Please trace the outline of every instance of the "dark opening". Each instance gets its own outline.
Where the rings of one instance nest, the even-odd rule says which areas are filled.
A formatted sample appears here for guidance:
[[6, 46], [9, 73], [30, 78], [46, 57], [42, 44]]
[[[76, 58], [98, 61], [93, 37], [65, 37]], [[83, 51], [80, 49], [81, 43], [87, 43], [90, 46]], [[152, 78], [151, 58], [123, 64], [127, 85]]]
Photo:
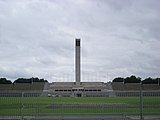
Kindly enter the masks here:
[[76, 46], [80, 46], [80, 39], [76, 39]]
[[81, 97], [83, 95], [79, 93], [78, 92], [77, 97]]

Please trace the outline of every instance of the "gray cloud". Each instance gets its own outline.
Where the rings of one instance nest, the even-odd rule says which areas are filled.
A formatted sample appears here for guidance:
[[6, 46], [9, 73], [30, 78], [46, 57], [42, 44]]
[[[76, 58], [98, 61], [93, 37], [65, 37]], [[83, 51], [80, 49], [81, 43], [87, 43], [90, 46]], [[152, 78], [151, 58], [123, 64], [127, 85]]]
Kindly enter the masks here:
[[159, 4], [159, 0], [145, 1], [147, 0], [123, 0], [119, 1], [115, 0], [68, 0], [28, 0], [30, 1], [22, 0], [0, 0], [0, 77], [6, 77], [13, 80], [19, 77], [29, 77], [36, 76], [44, 78], [50, 81], [74, 81], [74, 40], [76, 37], [82, 39], [82, 77], [83, 81], [108, 81], [118, 76], [126, 77], [133, 74], [143, 78], [150, 76], [153, 77], [157, 77], [160, 75], [159, 70], [160, 66], [159, 62], [160, 58], [158, 55], [160, 50], [159, 46], [160, 42], [160, 34], [159, 36], [160, 29], [159, 22], [160, 24], [159, 10], [160, 12]]

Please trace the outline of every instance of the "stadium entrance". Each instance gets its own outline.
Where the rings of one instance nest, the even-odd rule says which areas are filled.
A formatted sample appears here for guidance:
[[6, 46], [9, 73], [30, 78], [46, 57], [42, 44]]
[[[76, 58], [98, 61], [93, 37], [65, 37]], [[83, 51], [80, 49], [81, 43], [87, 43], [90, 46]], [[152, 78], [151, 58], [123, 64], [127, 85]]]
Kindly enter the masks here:
[[83, 94], [84, 88], [82, 87], [73, 87], [72, 90], [74, 94], [74, 96], [79, 97], [83, 96]]
[[79, 93], [78, 92], [77, 97], [81, 97], [82, 95], [83, 94]]

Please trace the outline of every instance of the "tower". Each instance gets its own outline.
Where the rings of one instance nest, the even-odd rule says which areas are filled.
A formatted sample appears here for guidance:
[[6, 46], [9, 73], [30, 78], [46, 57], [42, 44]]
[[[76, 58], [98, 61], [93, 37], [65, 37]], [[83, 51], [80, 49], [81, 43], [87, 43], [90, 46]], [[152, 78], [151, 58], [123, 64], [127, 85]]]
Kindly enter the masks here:
[[75, 42], [75, 71], [76, 85], [79, 86], [80, 85], [81, 73], [81, 68], [80, 61], [81, 63], [80, 58], [81, 60], [80, 51], [80, 39], [77, 39], [76, 37]]

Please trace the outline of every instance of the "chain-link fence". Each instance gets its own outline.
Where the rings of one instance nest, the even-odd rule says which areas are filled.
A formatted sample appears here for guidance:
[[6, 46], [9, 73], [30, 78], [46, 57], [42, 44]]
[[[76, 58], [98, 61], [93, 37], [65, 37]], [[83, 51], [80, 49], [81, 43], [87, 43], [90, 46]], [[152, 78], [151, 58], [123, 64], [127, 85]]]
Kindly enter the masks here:
[[[45, 93], [41, 91], [31, 91], [27, 92], [17, 91], [1, 91], [0, 94], [0, 119], [38, 119], [42, 118], [47, 119], [45, 118], [58, 119], [63, 118], [63, 119], [67, 118], [70, 119], [74, 117], [83, 119], [82, 118], [84, 117], [89, 119], [90, 118], [105, 119], [110, 118], [114, 119], [118, 117], [117, 119], [126, 119], [124, 120], [130, 119], [137, 120], [146, 118], [152, 120], [156, 120], [160, 119], [160, 91], [112, 91], [101, 94], [103, 95], [98, 97], [94, 96], [86, 97], [72, 97], [52, 96], [48, 95], [49, 93]], [[113, 94], [109, 97], [108, 94]]]

